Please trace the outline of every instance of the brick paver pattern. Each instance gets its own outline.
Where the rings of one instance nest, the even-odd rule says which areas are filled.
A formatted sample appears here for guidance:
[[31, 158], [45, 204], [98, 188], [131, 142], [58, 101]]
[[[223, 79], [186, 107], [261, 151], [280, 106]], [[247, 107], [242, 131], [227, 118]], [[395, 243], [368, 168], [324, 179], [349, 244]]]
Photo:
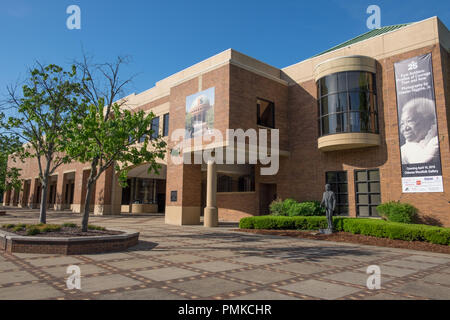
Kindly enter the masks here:
[[[140, 244], [124, 252], [102, 254], [66, 256], [27, 254], [10, 254], [0, 251], [0, 299], [134, 299], [138, 300], [151, 299], [211, 299], [215, 300], [234, 299], [265, 300], [288, 299], [391, 299], [450, 299], [450, 256], [444, 254], [350, 244], [241, 233], [230, 230], [237, 228], [237, 224], [221, 223], [219, 228], [205, 228], [201, 226], [173, 226], [164, 224], [164, 215], [122, 216], [90, 217], [90, 223], [114, 229], [140, 232]], [[35, 223], [38, 215], [36, 210], [15, 210], [0, 218], [0, 224], [18, 222]], [[366, 270], [369, 265], [380, 265], [382, 282], [380, 290], [369, 290], [366, 285], [367, 277]], [[81, 270], [81, 290], [69, 290], [66, 285], [67, 274], [66, 270], [68, 265], [78, 265]], [[82, 217], [70, 213], [50, 211], [48, 223], [74, 222], [79, 224]]]

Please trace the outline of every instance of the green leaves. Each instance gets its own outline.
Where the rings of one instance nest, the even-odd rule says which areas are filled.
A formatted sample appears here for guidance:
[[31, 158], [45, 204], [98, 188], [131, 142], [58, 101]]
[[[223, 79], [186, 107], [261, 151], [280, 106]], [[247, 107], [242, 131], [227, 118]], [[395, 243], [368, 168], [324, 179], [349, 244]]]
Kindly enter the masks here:
[[[157, 172], [159, 166], [156, 162], [157, 159], [164, 159], [166, 150], [166, 143], [159, 137], [151, 141], [149, 138], [153, 133], [151, 129], [151, 124], [154, 114], [150, 112], [147, 116], [143, 111], [134, 112], [120, 107], [116, 102], [111, 106], [108, 118], [104, 116], [106, 111], [103, 98], [96, 102], [98, 103], [88, 105], [86, 116], [80, 123], [74, 122], [70, 125], [78, 127], [73, 127], [68, 138], [67, 153], [82, 163], [91, 162], [95, 159], [99, 159], [98, 176], [111, 165], [113, 165], [122, 185], [126, 184], [127, 173], [129, 168], [143, 163], [150, 163], [150, 170]], [[144, 142], [139, 142], [141, 137], [145, 137]]]

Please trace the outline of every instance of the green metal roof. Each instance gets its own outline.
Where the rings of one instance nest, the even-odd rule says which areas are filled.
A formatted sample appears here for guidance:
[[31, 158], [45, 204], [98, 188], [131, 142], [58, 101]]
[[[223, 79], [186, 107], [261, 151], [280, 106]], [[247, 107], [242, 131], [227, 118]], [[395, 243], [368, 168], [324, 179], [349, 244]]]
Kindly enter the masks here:
[[404, 24], [401, 24], [389, 26], [387, 26], [372, 30], [340, 44], [329, 49], [318, 54], [312, 57], [316, 57], [329, 52], [348, 46], [352, 45], [359, 42], [384, 34], [388, 32], [396, 30], [411, 24], [412, 23], [408, 23]]

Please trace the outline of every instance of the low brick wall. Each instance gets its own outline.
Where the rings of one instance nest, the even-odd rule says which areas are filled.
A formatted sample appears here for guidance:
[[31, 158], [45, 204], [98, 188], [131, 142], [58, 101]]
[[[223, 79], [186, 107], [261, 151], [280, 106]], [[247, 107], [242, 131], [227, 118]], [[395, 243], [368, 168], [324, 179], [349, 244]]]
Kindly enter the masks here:
[[99, 253], [121, 251], [138, 244], [139, 233], [125, 233], [118, 235], [112, 235], [88, 237], [54, 238], [50, 237], [20, 236], [8, 232], [0, 231], [0, 249], [12, 253], [25, 253], [54, 254], [69, 255]]

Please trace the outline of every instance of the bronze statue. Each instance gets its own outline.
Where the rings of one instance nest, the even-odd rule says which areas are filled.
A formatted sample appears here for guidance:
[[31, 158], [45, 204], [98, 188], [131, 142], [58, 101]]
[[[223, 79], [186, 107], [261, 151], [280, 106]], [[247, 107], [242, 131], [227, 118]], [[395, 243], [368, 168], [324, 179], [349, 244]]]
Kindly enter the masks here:
[[328, 234], [333, 232], [333, 224], [332, 219], [333, 213], [335, 209], [336, 204], [336, 200], [335, 193], [331, 190], [331, 186], [327, 183], [325, 186], [325, 192], [323, 193], [323, 197], [321, 203], [321, 207], [325, 207], [328, 224], [328, 229], [325, 231], [321, 230], [322, 233], [326, 233]]

